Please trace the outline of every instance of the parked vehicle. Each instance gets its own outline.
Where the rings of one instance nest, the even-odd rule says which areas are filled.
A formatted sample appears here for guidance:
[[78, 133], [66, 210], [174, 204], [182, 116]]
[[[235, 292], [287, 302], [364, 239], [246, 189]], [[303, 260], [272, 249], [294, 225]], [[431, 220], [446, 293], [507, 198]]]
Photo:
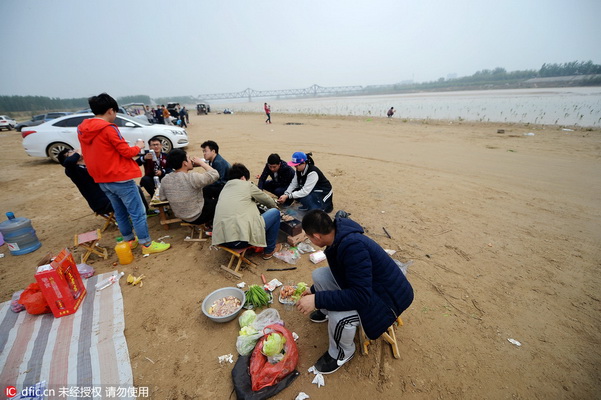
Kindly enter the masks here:
[[[75, 114], [59, 118], [22, 131], [23, 147], [28, 155], [34, 157], [48, 157], [58, 163], [57, 155], [64, 149], [72, 149], [81, 147], [77, 136], [77, 127], [86, 119], [94, 117], [92, 113]], [[179, 148], [186, 147], [189, 142], [186, 130], [178, 127], [150, 123], [118, 113], [115, 122], [126, 141], [133, 146], [138, 138], [142, 138], [146, 144], [150, 138], [157, 137], [162, 143], [164, 152], [168, 152], [173, 148]]]
[[203, 114], [207, 115], [210, 111], [210, 105], [209, 105], [205, 103], [199, 103], [196, 105], [197, 115], [199, 115]]
[[36, 126], [48, 121], [58, 118], [63, 116], [73, 114], [69, 112], [49, 112], [51, 113], [36, 115], [30, 120], [16, 124], [16, 130], [20, 132], [22, 131], [22, 128], [27, 127]]
[[173, 118], [174, 117], [177, 120], [179, 117], [179, 113], [178, 109], [180, 106], [180, 104], [176, 102], [169, 102], [166, 107], [169, 112]]
[[0, 131], [3, 129], [12, 130], [16, 125], [17, 124], [15, 120], [9, 117], [4, 115], [0, 115]]

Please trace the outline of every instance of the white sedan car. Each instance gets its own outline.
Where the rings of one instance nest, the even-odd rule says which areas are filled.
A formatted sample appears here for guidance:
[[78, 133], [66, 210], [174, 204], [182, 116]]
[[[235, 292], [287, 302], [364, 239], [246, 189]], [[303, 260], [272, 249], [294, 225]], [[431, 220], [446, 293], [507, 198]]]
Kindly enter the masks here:
[[[34, 157], [48, 157], [58, 163], [57, 155], [64, 149], [80, 148], [77, 132], [77, 127], [86, 119], [94, 117], [92, 113], [74, 114], [62, 117], [49, 121], [37, 126], [23, 128], [21, 134], [23, 138], [23, 147], [28, 155]], [[142, 138], [148, 147], [148, 140], [155, 137], [163, 143], [163, 152], [168, 152], [173, 148], [181, 148], [187, 146], [189, 142], [186, 130], [178, 127], [158, 124], [153, 124], [119, 114], [118, 113], [115, 122], [125, 140], [131, 145], [135, 145], [136, 139]]]
[[17, 125], [16, 120], [4, 115], [0, 115], [0, 131], [3, 129], [11, 130]]

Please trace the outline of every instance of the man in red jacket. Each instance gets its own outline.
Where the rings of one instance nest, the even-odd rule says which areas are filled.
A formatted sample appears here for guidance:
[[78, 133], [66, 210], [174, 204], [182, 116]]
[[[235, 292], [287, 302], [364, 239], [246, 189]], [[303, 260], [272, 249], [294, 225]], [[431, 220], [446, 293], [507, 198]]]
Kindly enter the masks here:
[[159, 243], [151, 240], [148, 228], [144, 206], [134, 179], [141, 176], [141, 171], [133, 157], [137, 156], [144, 147], [144, 143], [141, 139], [136, 142], [136, 146], [129, 146], [114, 123], [118, 109], [117, 101], [105, 93], [87, 99], [95, 117], [84, 120], [78, 127], [78, 136], [90, 175], [106, 194], [112, 204], [119, 229], [125, 241], [129, 242], [132, 249], [136, 247], [139, 241], [143, 243], [142, 252], [146, 254], [162, 252], [169, 248], [171, 244]]

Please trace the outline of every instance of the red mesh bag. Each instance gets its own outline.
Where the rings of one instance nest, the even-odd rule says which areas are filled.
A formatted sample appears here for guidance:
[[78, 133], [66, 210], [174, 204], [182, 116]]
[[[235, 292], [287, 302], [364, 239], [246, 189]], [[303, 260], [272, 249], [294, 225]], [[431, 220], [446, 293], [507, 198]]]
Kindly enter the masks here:
[[262, 354], [263, 343], [267, 337], [267, 334], [260, 338], [255, 347], [251, 356], [250, 363], [250, 373], [253, 391], [258, 391], [265, 387], [271, 386], [276, 384], [295, 370], [298, 362], [298, 349], [290, 331], [278, 324], [273, 324], [265, 327], [264, 332], [276, 331], [285, 337], [286, 341], [284, 345], [284, 358], [280, 361], [274, 364], [269, 363], [266, 356]]

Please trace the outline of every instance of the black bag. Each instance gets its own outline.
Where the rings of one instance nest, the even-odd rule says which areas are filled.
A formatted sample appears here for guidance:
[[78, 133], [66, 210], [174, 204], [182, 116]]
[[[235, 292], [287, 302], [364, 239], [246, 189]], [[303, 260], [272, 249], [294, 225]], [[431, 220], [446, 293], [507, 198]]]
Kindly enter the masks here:
[[250, 359], [250, 356], [239, 356], [232, 370], [232, 378], [237, 400], [262, 400], [270, 398], [274, 396], [289, 386], [300, 374], [297, 370], [294, 371], [284, 378], [283, 380], [272, 386], [264, 388], [256, 392], [252, 391], [251, 384], [251, 378], [249, 373]]

